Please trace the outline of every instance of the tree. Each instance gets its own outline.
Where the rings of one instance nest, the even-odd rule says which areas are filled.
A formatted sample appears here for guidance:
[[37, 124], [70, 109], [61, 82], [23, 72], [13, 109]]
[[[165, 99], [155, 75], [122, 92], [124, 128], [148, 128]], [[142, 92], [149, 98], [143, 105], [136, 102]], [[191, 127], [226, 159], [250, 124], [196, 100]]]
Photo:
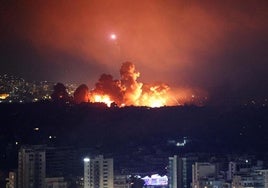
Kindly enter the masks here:
[[56, 83], [58, 84], [54, 85], [54, 90], [51, 96], [52, 100], [56, 102], [66, 102], [70, 101], [70, 98], [66, 90], [66, 86], [65, 88], [64, 84], [60, 83]]
[[74, 95], [74, 102], [77, 104], [79, 104], [83, 102], [89, 102], [89, 88], [84, 84], [81, 85], [75, 90]]

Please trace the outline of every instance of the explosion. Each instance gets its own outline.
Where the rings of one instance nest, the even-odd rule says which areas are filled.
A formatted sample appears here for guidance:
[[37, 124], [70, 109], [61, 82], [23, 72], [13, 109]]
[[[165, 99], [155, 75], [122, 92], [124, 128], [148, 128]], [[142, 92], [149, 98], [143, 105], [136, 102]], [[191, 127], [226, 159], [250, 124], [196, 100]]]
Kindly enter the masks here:
[[170, 90], [169, 86], [163, 83], [157, 84], [147, 84], [136, 81], [139, 78], [140, 74], [136, 69], [134, 64], [130, 62], [126, 62], [122, 64], [120, 71], [120, 76], [121, 76], [120, 80], [114, 80], [112, 76], [108, 74], [102, 74], [100, 78], [96, 84], [94, 89], [90, 93], [89, 101], [94, 102], [101, 102], [106, 103], [109, 107], [114, 101], [119, 107], [126, 106], [138, 106], [159, 107], [169, 105], [176, 105], [176, 102], [168, 91]]
[[[90, 91], [87, 86], [83, 84], [78, 87], [74, 93], [74, 103], [78, 104], [84, 102], [101, 103], [105, 103], [108, 107], [115, 106], [121, 107], [128, 106], [144, 106], [151, 107], [174, 106], [182, 105], [187, 104], [192, 104], [200, 106], [204, 105], [207, 98], [207, 93], [199, 89], [180, 88], [176, 88], [171, 91], [170, 87], [167, 84], [163, 83], [146, 84], [138, 81], [140, 74], [136, 69], [134, 64], [130, 62], [126, 62], [121, 65], [120, 71], [120, 79], [118, 80], [114, 79], [111, 74], [102, 74], [99, 79], [97, 83], [95, 84], [95, 88]], [[57, 98], [59, 93], [61, 97], [65, 92], [64, 99], [68, 101], [68, 96], [63, 85], [57, 84], [55, 87], [55, 91], [52, 95], [52, 98]]]

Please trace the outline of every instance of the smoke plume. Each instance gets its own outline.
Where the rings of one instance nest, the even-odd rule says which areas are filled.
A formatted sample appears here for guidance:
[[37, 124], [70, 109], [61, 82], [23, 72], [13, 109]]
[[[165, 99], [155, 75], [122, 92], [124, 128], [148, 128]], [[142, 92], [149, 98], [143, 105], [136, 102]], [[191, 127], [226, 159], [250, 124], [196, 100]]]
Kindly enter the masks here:
[[194, 103], [193, 98], [193, 94], [191, 90], [181, 89], [177, 93], [174, 89], [173, 93], [170, 88], [167, 84], [163, 83], [146, 84], [138, 81], [140, 74], [136, 69], [134, 64], [130, 62], [124, 62], [120, 69], [120, 80], [115, 80], [111, 75], [107, 74], [102, 74], [99, 79], [97, 83], [95, 84], [95, 88], [91, 91], [90, 96], [90, 102], [105, 102], [109, 107], [113, 101], [119, 106], [140, 106], [159, 107], [164, 106], [179, 105], [187, 103]]

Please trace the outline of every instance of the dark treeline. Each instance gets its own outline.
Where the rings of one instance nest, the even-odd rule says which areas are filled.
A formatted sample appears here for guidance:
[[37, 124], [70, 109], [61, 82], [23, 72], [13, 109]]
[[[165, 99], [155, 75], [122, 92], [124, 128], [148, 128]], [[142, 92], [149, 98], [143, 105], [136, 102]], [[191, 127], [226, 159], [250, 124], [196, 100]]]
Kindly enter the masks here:
[[0, 132], [0, 139], [2, 147], [8, 144], [13, 144], [15, 140], [21, 144], [40, 144], [67, 145], [82, 146], [107, 145], [123, 145], [129, 142], [150, 143], [158, 140], [182, 137], [186, 136], [194, 142], [202, 143], [196, 149], [209, 148], [228, 149], [245, 149], [266, 150], [268, 147], [268, 109], [264, 108], [240, 107], [197, 107], [193, 106], [152, 108], [140, 107], [108, 108], [101, 104], [60, 105], [61, 104], [46, 103], [12, 104], [0, 104], [0, 117], [1, 121]]

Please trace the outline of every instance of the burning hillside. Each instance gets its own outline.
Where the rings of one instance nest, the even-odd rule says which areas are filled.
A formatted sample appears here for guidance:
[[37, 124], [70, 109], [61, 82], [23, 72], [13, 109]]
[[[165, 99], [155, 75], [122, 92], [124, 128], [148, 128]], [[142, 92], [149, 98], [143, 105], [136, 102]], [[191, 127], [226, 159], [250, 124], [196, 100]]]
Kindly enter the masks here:
[[121, 76], [119, 80], [114, 79], [111, 75], [107, 74], [102, 74], [96, 84], [94, 89], [90, 91], [89, 96], [89, 102], [101, 102], [106, 103], [109, 107], [112, 103], [116, 103], [118, 107], [129, 106], [140, 106], [157, 107], [166, 106], [181, 105], [187, 102], [192, 102], [194, 95], [188, 91], [185, 90], [176, 94], [173, 90], [172, 92], [170, 88], [167, 84], [163, 83], [148, 84], [139, 82], [137, 79], [139, 78], [140, 74], [136, 69], [134, 64], [130, 62], [126, 62], [121, 65], [120, 71], [120, 76]]

